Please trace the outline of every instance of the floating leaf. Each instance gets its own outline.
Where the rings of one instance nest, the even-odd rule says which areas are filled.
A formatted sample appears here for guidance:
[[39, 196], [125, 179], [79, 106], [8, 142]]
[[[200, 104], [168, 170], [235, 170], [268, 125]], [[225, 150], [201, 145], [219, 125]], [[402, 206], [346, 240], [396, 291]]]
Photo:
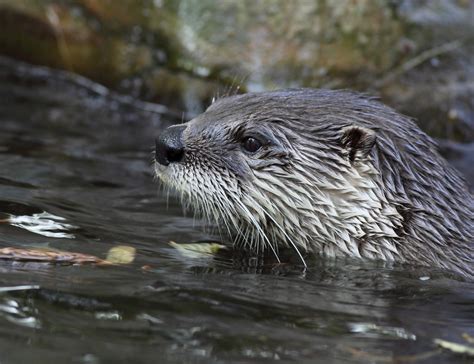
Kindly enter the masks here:
[[462, 336], [468, 343], [473, 344], [474, 344], [474, 337], [470, 335], [467, 333], [463, 333]]
[[106, 261], [113, 264], [128, 264], [133, 262], [135, 258], [136, 252], [136, 248], [129, 246], [117, 246], [110, 249], [107, 254]]
[[462, 354], [472, 356], [474, 356], [474, 347], [461, 344], [453, 342], [440, 339], [435, 339], [434, 342], [439, 346], [443, 348], [451, 351], [458, 354]]
[[0, 248], [0, 259], [6, 260], [28, 262], [42, 262], [49, 263], [72, 264], [111, 264], [95, 256], [84, 254], [64, 251], [32, 248], [19, 248], [7, 247], [5, 248]]
[[221, 249], [226, 249], [227, 247], [223, 245], [215, 243], [203, 243], [181, 244], [177, 244], [176, 242], [170, 241], [169, 244], [174, 248], [187, 257], [192, 258], [198, 258], [206, 256], [213, 255], [217, 254]]

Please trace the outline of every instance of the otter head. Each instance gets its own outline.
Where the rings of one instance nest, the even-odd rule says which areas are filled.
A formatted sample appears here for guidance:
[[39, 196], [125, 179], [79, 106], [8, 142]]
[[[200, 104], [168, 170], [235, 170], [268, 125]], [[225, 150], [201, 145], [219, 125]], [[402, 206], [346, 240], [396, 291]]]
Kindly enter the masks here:
[[359, 123], [366, 110], [357, 108], [349, 100], [352, 94], [310, 90], [291, 90], [285, 91], [239, 95], [221, 99], [212, 104], [203, 114], [184, 124], [168, 127], [156, 141], [156, 175], [168, 186], [178, 191], [186, 205], [190, 205], [197, 214], [216, 223], [233, 237], [235, 242], [257, 250], [267, 248], [276, 252], [279, 246], [291, 247], [298, 251], [311, 249], [328, 255], [377, 256], [388, 258], [397, 253], [396, 247], [388, 242], [388, 249], [382, 249], [375, 245], [363, 244], [368, 237], [394, 237], [399, 220], [398, 212], [387, 204], [372, 157], [377, 138], [376, 131]]

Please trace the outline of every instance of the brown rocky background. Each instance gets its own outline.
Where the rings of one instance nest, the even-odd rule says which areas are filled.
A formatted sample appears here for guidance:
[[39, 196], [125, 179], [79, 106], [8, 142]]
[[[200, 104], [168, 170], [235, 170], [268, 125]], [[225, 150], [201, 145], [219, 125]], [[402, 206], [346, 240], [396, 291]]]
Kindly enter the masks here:
[[456, 156], [460, 164], [473, 159], [474, 121], [474, 2], [469, 0], [349, 0], [291, 1], [279, 0], [237, 1], [181, 0], [70, 0], [58, 1], [36, 0], [0, 0], [0, 54], [20, 60], [62, 69], [85, 76], [118, 92], [141, 100], [163, 104], [174, 110], [195, 114], [203, 110], [213, 97], [231, 92], [292, 87], [350, 88], [380, 96], [384, 102], [417, 119], [421, 127], [440, 140], [445, 152]]

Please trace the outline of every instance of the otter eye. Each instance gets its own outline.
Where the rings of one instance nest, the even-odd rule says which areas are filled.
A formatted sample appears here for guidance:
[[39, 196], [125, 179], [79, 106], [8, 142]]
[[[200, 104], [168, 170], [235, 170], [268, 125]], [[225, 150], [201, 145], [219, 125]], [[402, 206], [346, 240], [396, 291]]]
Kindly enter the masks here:
[[247, 137], [243, 139], [242, 144], [243, 148], [247, 151], [253, 153], [257, 152], [262, 146], [262, 144], [260, 141], [253, 137]]

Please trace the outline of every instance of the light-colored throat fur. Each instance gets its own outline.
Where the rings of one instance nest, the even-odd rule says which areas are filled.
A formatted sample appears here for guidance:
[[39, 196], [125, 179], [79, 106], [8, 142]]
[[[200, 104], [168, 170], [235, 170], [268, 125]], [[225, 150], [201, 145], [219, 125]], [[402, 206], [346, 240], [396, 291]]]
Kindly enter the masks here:
[[339, 168], [324, 168], [325, 161], [319, 160], [314, 168], [305, 167], [315, 165], [314, 157], [309, 153], [299, 155], [290, 173], [286, 173], [273, 169], [254, 171], [253, 187], [248, 190], [250, 206], [253, 210], [263, 209], [254, 215], [265, 217], [260, 222], [269, 236], [278, 240], [279, 245], [284, 244], [291, 247], [306, 251], [311, 250], [330, 257], [350, 256], [375, 259], [403, 261], [396, 246], [397, 230], [401, 228], [403, 219], [394, 207], [390, 205], [384, 194], [380, 177], [370, 158], [357, 158], [351, 163], [342, 159], [337, 162]]

